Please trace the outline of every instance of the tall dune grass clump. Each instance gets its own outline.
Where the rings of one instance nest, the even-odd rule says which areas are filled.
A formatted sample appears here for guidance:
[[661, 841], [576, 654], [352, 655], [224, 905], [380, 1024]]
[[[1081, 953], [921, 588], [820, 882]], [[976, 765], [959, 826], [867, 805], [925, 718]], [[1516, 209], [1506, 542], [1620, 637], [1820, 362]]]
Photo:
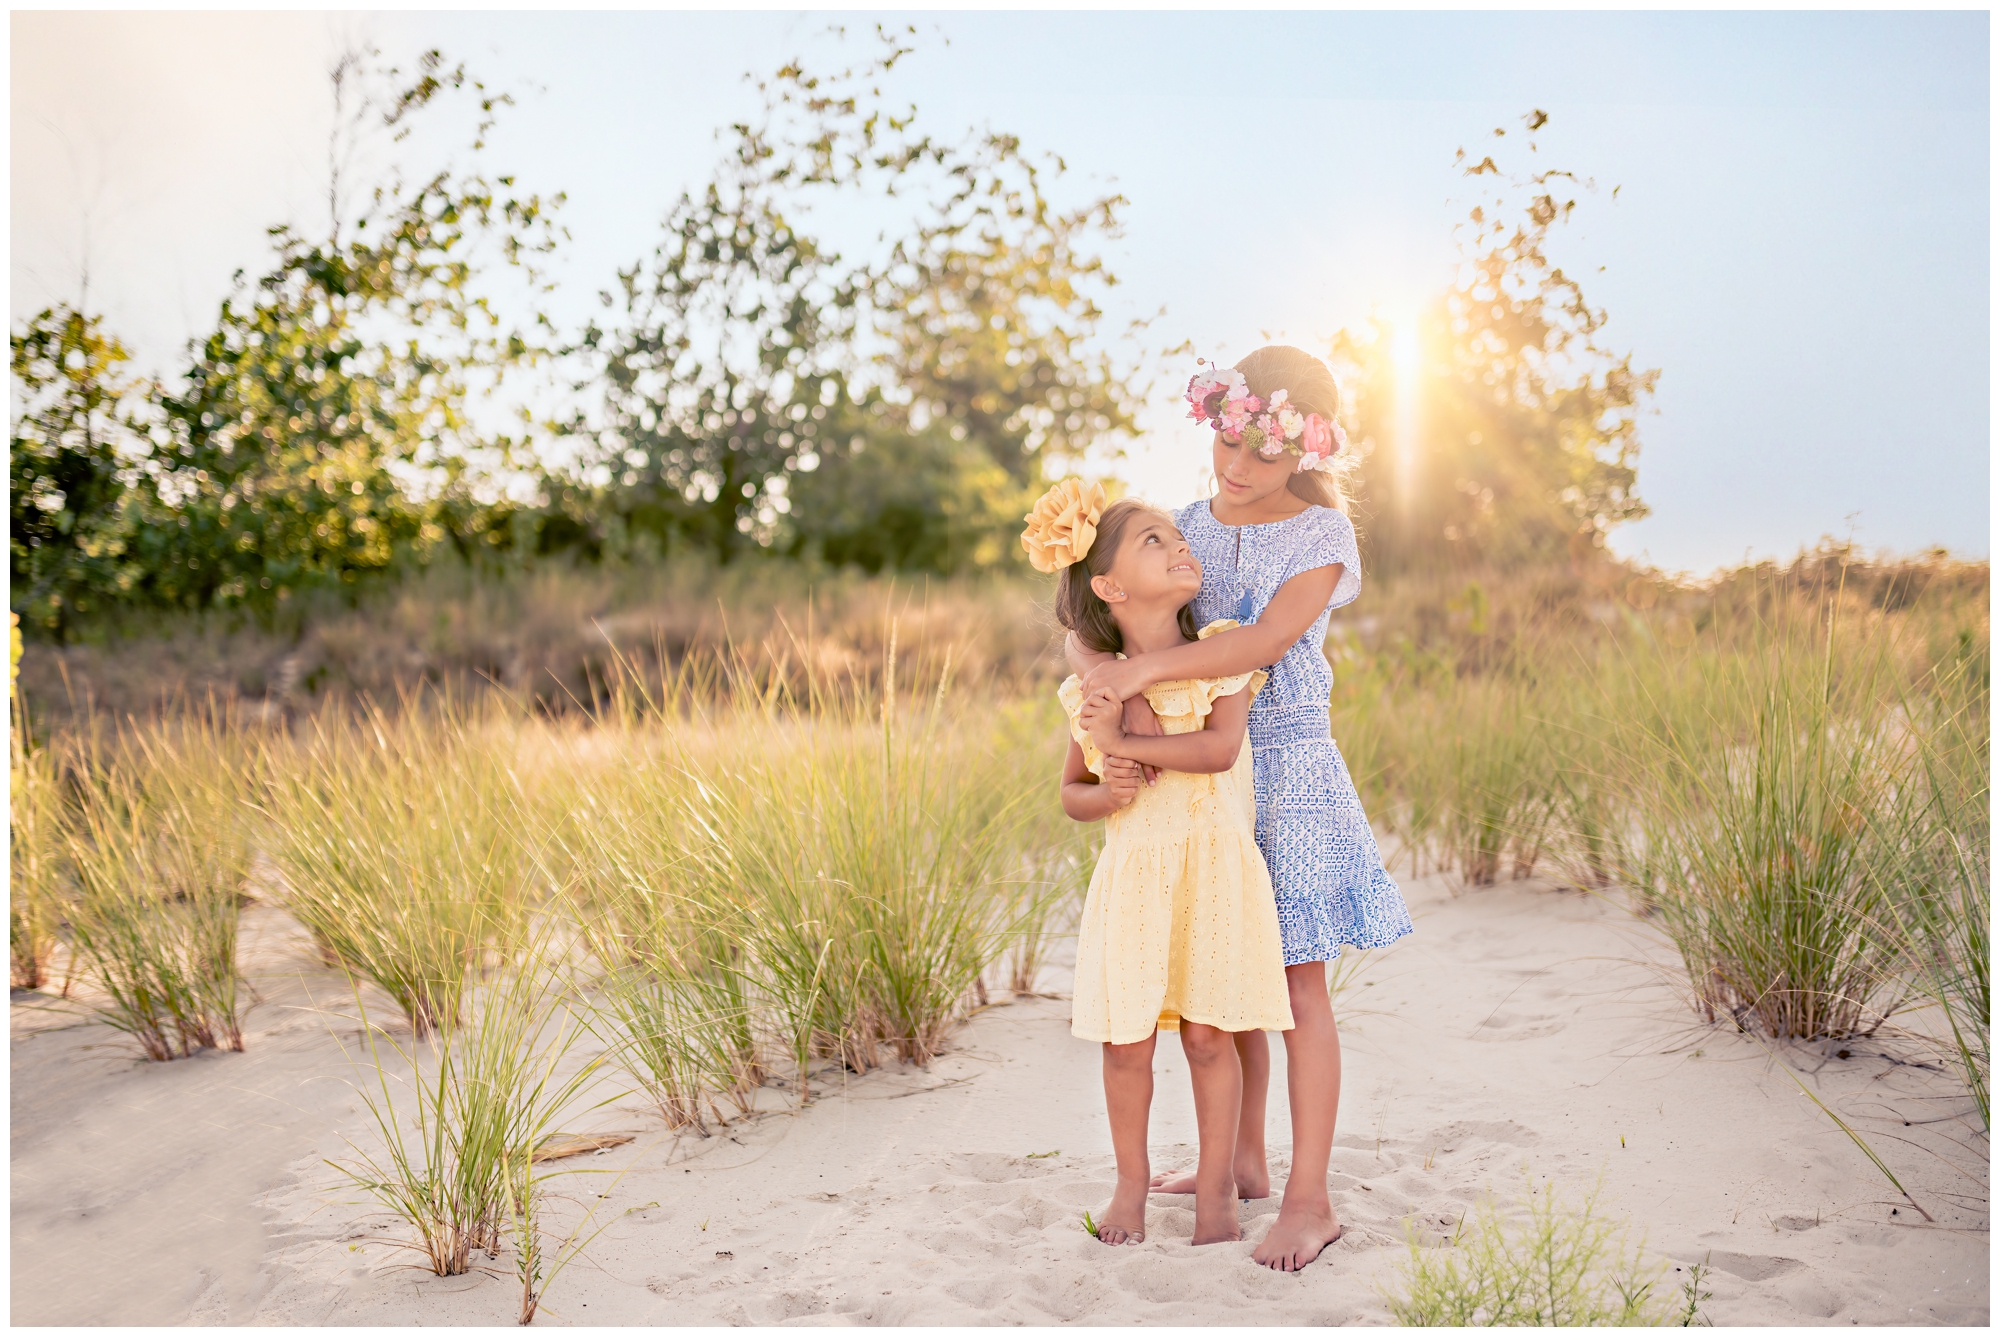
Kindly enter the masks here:
[[1543, 713], [1532, 686], [1501, 680], [1474, 680], [1462, 683], [1446, 704], [1440, 724], [1444, 743], [1426, 778], [1436, 789], [1440, 804], [1439, 841], [1462, 881], [1469, 886], [1492, 886], [1504, 872], [1517, 879], [1531, 875], [1542, 855], [1553, 811], [1552, 758], [1537, 717]]
[[1035, 839], [1019, 860], [1014, 888], [1013, 943], [1004, 957], [1002, 983], [1014, 994], [1033, 994], [1039, 990], [1041, 972], [1054, 955], [1057, 943], [1073, 934], [1084, 893], [1101, 849], [1102, 825], [1070, 822], [1047, 839]]
[[885, 698], [878, 722], [819, 715], [799, 737], [766, 739], [725, 782], [696, 795], [704, 828], [719, 834], [709, 857], [746, 894], [741, 910], [768, 989], [800, 1027], [811, 1025], [810, 1045], [861, 1072], [880, 1063], [885, 1050], [911, 1063], [928, 1063], [984, 971], [1015, 933], [1018, 915], [1011, 861], [1025, 805], [1042, 786], [994, 783], [996, 775], [1014, 775], [1014, 757], [995, 755], [977, 729], [958, 729], [947, 715], [942, 683], [937, 699], [905, 714]]
[[752, 1015], [736, 975], [710, 967], [655, 960], [642, 964], [623, 964], [606, 968], [597, 985], [594, 1004], [600, 1035], [670, 1129], [692, 1126], [706, 1135], [711, 1113], [717, 1122], [727, 1121], [715, 1102], [724, 1099], [740, 1114], [754, 1108], [753, 1093], [764, 1080], [754, 1036], [749, 1030]]
[[9, 852], [10, 984], [17, 989], [40, 989], [48, 981], [72, 895], [72, 874], [68, 861], [69, 827], [58, 754], [47, 745], [36, 746], [17, 699], [10, 742], [10, 828]]
[[1912, 990], [1932, 1007], [1939, 1022], [1930, 1038], [1973, 1095], [1982, 1123], [1990, 1127], [1990, 981], [1991, 953], [1990, 702], [1984, 657], [1957, 656], [1934, 669], [1926, 693], [1906, 696], [1901, 709], [1907, 722], [1911, 761], [1895, 803], [1871, 815], [1879, 846], [1885, 852], [1871, 873], [1883, 903], [1884, 928], [1906, 957]]
[[1013, 712], [988, 713], [977, 690], [955, 693], [947, 661], [899, 667], [892, 660], [877, 675], [810, 674], [805, 690], [734, 691], [724, 704], [639, 702], [619, 743], [580, 749], [559, 831], [578, 921], [602, 971], [594, 997], [628, 1067], [670, 1124], [704, 1124], [719, 1100], [746, 1110], [753, 1091], [782, 1068], [804, 1100], [814, 1058], [863, 1073], [891, 1058], [926, 1064], [985, 986], [984, 974], [1012, 948], [1012, 978], [1027, 976], [1075, 875], [1073, 854], [1043, 850], [1033, 802], [1054, 776], [1058, 721], [1044, 710], [1027, 726]]
[[1831, 694], [1826, 665], [1773, 648], [1767, 659], [1687, 666], [1702, 686], [1668, 695], [1632, 753], [1644, 772], [1634, 776], [1646, 838], [1638, 891], [1680, 950], [1699, 1005], [1707, 1015], [1755, 1016], [1770, 1035], [1791, 1038], [1845, 1037], [1874, 1031], [1897, 1006], [1897, 951], [1882, 929], [1884, 904], [1870, 870], [1882, 852], [1872, 838], [1871, 815], [1896, 802], [1905, 762], [1880, 712], [1844, 713]]
[[749, 927], [725, 881], [701, 864], [701, 837], [690, 838], [689, 792], [702, 783], [655, 737], [641, 741], [627, 736], [616, 739], [601, 763], [565, 780], [573, 804], [555, 841], [565, 860], [569, 912], [597, 968], [591, 991], [593, 1024], [669, 1127], [706, 1126], [710, 1113], [723, 1120], [717, 1099], [746, 1113], [765, 1078], [752, 995], [755, 965], [744, 940]]
[[405, 1045], [364, 1024], [366, 1076], [361, 1094], [379, 1136], [379, 1149], [354, 1148], [350, 1159], [328, 1164], [417, 1232], [411, 1245], [436, 1276], [462, 1275], [473, 1268], [477, 1252], [494, 1260], [511, 1240], [523, 1289], [522, 1323], [531, 1321], [553, 1272], [541, 1239], [540, 1211], [550, 1178], [564, 1170], [542, 1168], [534, 1153], [563, 1121], [603, 1104], [609, 1097], [591, 1098], [602, 1060], [576, 1053], [584, 1030], [565, 1004], [555, 944], [536, 940], [487, 977], [461, 1002], [458, 1025]]
[[519, 779], [506, 763], [513, 733], [500, 719], [472, 715], [445, 705], [407, 709], [393, 720], [377, 709], [350, 720], [327, 714], [312, 720], [301, 741], [279, 746], [268, 804], [276, 831], [287, 908], [311, 933], [330, 962], [374, 983], [394, 1001], [417, 1036], [455, 1027], [467, 988], [486, 952], [508, 953], [522, 940], [533, 898], [536, 870], [534, 836]]
[[1588, 669], [1564, 675], [1551, 696], [1568, 707], [1561, 710], [1545, 703], [1537, 728], [1542, 731], [1547, 771], [1545, 848], [1564, 879], [1582, 889], [1599, 890], [1631, 879], [1636, 863], [1630, 789], [1620, 774], [1622, 758], [1617, 741], [1618, 722], [1593, 706], [1585, 686]]
[[129, 734], [87, 751], [77, 762], [79, 797], [66, 835], [78, 890], [71, 918], [76, 953], [108, 1000], [98, 1008], [106, 1022], [130, 1035], [148, 1060], [178, 1059], [202, 1048], [243, 1049], [242, 1016], [247, 1004], [237, 958], [238, 928], [250, 863], [253, 813], [248, 792], [258, 769], [250, 740], [228, 722], [191, 721]]
[[1783, 1038], [1829, 1038], [1873, 1033], [1916, 994], [1932, 993], [1950, 1016], [1971, 1017], [1951, 999], [1978, 995], [1981, 967], [1960, 966], [1984, 941], [1985, 753], [1986, 685], [1961, 678], [1947, 683], [1924, 664], [1925, 623], [1911, 614], [1896, 620], [1828, 602], [1813, 610], [1761, 609], [1729, 623], [1715, 645], [1636, 656], [1628, 696], [1601, 707], [1628, 722], [1620, 743], [1643, 847], [1636, 878], [1638, 894], [1681, 951], [1697, 1006]]
[[1563, 581], [1494, 577], [1487, 601], [1414, 580], [1327, 650], [1335, 664], [1334, 733], [1358, 759], [1365, 803], [1399, 840], [1413, 873], [1447, 868], [1465, 890], [1547, 866], [1584, 890], [1628, 889], [1631, 906], [1673, 940], [1696, 1009], [1772, 1036], [1805, 1039], [1876, 1033], [1893, 1019], [1961, 1075], [1983, 1121], [1990, 1118], [1990, 696], [1985, 565], [1939, 559], [1873, 565], [1831, 546], [1782, 569], [1769, 564], [1723, 574], [1705, 587], [1583, 571]]
[[1522, 1194], [1508, 1209], [1487, 1194], [1439, 1246], [1427, 1247], [1419, 1230], [1410, 1230], [1407, 1257], [1386, 1300], [1398, 1323], [1405, 1326], [1658, 1326], [1680, 1318], [1658, 1291], [1665, 1265], [1646, 1262], [1643, 1240], [1633, 1241], [1629, 1224], [1610, 1218], [1600, 1206], [1601, 1183], [1572, 1205], [1551, 1180], [1538, 1184], [1530, 1177]]

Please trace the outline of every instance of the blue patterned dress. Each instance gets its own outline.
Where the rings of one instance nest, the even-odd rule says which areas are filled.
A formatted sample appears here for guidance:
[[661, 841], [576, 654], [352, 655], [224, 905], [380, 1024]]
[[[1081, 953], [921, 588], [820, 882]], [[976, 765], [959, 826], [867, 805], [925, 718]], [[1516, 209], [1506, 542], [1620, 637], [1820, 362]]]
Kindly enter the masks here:
[[1414, 930], [1402, 893], [1386, 871], [1350, 774], [1330, 734], [1329, 703], [1332, 675], [1323, 647], [1330, 611], [1356, 599], [1361, 586], [1358, 550], [1351, 522], [1337, 510], [1315, 506], [1285, 521], [1228, 527], [1215, 519], [1206, 501], [1197, 501], [1178, 512], [1176, 521], [1205, 572], [1195, 607], [1198, 624], [1229, 617], [1254, 622], [1287, 579], [1335, 563], [1344, 568], [1328, 606], [1270, 670], [1270, 681], [1251, 706], [1248, 728], [1255, 772], [1257, 841], [1272, 874], [1286, 966], [1337, 959], [1343, 944], [1365, 949], [1384, 946]]

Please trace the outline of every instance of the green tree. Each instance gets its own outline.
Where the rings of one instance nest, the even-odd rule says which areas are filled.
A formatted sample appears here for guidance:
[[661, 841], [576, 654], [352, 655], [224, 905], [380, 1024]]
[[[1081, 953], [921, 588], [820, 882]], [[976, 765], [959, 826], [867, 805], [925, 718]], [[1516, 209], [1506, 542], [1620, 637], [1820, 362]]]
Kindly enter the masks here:
[[11, 336], [12, 370], [19, 400], [10, 439], [10, 602], [25, 626], [58, 640], [69, 637], [80, 615], [129, 591], [144, 575], [131, 543], [134, 527], [130, 501], [134, 465], [146, 452], [144, 389], [120, 372], [130, 358], [121, 343], [104, 332], [100, 319], [64, 305], [38, 313], [24, 330]]
[[588, 327], [581, 342], [605, 408], [594, 435], [603, 480], [592, 493], [571, 492], [570, 514], [586, 518], [601, 510], [615, 513], [624, 526], [670, 543], [678, 537], [726, 561], [747, 545], [770, 545], [780, 515], [790, 507], [786, 484], [791, 473], [817, 467], [823, 443], [848, 440], [863, 420], [843, 364], [853, 325], [856, 294], [834, 258], [797, 230], [754, 180], [733, 175], [683, 197], [666, 222], [666, 237], [649, 262], [619, 273], [624, 323], [614, 332]]
[[[471, 451], [496, 448], [504, 461], [515, 443], [476, 434], [466, 412], [475, 377], [491, 383], [538, 351], [519, 331], [510, 331], [476, 288], [484, 249], [538, 281], [533, 264], [558, 242], [550, 200], [517, 191], [514, 179], [445, 170], [411, 188], [394, 179], [378, 187], [345, 238], [336, 209], [328, 238], [313, 242], [291, 227], [272, 228], [277, 261], [271, 271], [224, 302], [215, 330], [199, 345], [181, 386], [160, 400], [165, 423], [146, 478], [161, 520], [141, 528], [134, 539], [150, 601], [185, 607], [238, 603], [264, 607], [304, 584], [345, 581], [424, 554], [448, 537], [467, 545], [501, 540], [474, 491]], [[406, 83], [394, 68], [378, 72], [394, 93], [362, 104], [362, 113], [400, 136], [414, 113], [454, 90], [476, 96], [481, 117], [475, 150], [506, 101], [432, 51]]]
[[[1572, 216], [1576, 190], [1595, 186], [1559, 168], [1509, 174], [1488, 153], [1474, 163], [1462, 148], [1457, 158], [1464, 176], [1484, 191], [1457, 230], [1460, 270], [1455, 284], [1419, 312], [1415, 376], [1416, 403], [1414, 443], [1397, 439], [1407, 416], [1398, 402], [1397, 332], [1384, 317], [1335, 335], [1330, 352], [1353, 406], [1350, 427], [1372, 447], [1359, 466], [1372, 565], [1379, 570], [1543, 562], [1595, 552], [1612, 526], [1647, 514], [1635, 490], [1639, 415], [1654, 390], [1659, 371], [1634, 369], [1631, 354], [1615, 354], [1600, 340], [1607, 313], [1588, 303], [1578, 282], [1546, 254], [1552, 229]], [[1524, 130], [1495, 129], [1495, 138], [1515, 137], [1531, 155], [1548, 116], [1536, 110], [1523, 118]]]
[[[624, 273], [618, 327], [587, 333], [606, 387], [598, 458], [602, 474], [630, 492], [611, 504], [639, 527], [680, 535], [727, 558], [750, 545], [865, 565], [952, 571], [1007, 560], [1012, 548], [1002, 537], [1026, 507], [1049, 459], [1065, 462], [1100, 440], [1131, 432], [1135, 398], [1127, 375], [1097, 339], [1103, 315], [1095, 296], [1116, 282], [1094, 248], [1116, 232], [1120, 198], [1110, 195], [1064, 211], [1050, 202], [1043, 183], [1065, 167], [1032, 163], [1014, 137], [980, 132], [949, 143], [918, 132], [914, 108], [892, 108], [881, 86], [912, 48], [880, 28], [873, 58], [825, 78], [792, 61], [760, 86], [766, 100], [758, 123], [732, 126], [715, 184], [682, 198], [650, 263]], [[806, 233], [802, 222], [819, 203], [853, 197], [909, 202], [908, 226], [873, 258], [845, 258]]]

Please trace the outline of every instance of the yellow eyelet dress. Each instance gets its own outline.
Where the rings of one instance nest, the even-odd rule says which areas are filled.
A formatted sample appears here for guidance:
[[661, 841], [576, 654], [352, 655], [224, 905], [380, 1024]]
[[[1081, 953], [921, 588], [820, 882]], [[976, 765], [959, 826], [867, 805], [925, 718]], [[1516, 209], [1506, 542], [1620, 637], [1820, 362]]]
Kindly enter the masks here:
[[[1089, 885], [1079, 930], [1071, 1033], [1081, 1039], [1122, 1044], [1143, 1040], [1157, 1028], [1177, 1029], [1182, 1018], [1230, 1031], [1291, 1029], [1292, 1025], [1274, 891], [1255, 837], [1255, 797], [1251, 748], [1246, 742], [1230, 772], [1208, 775], [1160, 771], [1156, 787], [1142, 787], [1133, 802], [1107, 819], [1104, 848]], [[1146, 696], [1168, 736], [1202, 729], [1215, 701], [1244, 689], [1259, 690], [1266, 675], [1258, 672], [1226, 678], [1172, 681], [1146, 689]], [[1105, 760], [1079, 721], [1082, 691], [1073, 675], [1058, 692], [1088, 767], [1102, 778]], [[1220, 619], [1201, 629], [1202, 638], [1237, 625]]]

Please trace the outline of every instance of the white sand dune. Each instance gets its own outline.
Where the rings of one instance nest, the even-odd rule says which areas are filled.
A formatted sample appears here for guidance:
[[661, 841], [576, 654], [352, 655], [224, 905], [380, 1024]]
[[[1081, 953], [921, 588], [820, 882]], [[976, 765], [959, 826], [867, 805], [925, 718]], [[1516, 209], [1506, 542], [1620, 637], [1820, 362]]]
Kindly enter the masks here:
[[[1582, 1191], [1602, 1173], [1605, 1198], [1672, 1265], [1712, 1264], [1703, 1314], [1717, 1324], [1988, 1323], [1988, 1143], [1956, 1085], [1888, 1042], [1853, 1042], [1847, 1059], [1788, 1049], [1818, 1094], [1866, 1135], [1936, 1221], [1921, 1219], [1755, 1041], [1697, 1024], [1664, 981], [1661, 946], [1646, 927], [1599, 900], [1518, 884], [1452, 896], [1435, 879], [1411, 887], [1419, 934], [1373, 959], [1341, 1001], [1347, 1074], [1331, 1183], [1348, 1235], [1301, 1275], [1273, 1275], [1249, 1261], [1276, 1202], [1245, 1204], [1245, 1243], [1191, 1248], [1191, 1199], [1155, 1196], [1146, 1244], [1113, 1250], [1083, 1233], [1081, 1215], [1107, 1199], [1112, 1171], [1093, 1046], [1070, 1039], [1062, 1000], [1022, 999], [980, 1013], [929, 1071], [887, 1071], [844, 1082], [798, 1113], [773, 1109], [707, 1138], [669, 1136], [630, 1098], [577, 1122], [574, 1131], [631, 1130], [636, 1142], [586, 1160], [568, 1189], [570, 1221], [587, 1201], [612, 1225], [550, 1287], [541, 1323], [1381, 1323], [1410, 1221], [1441, 1233], [1488, 1187], [1512, 1195], [1526, 1167]], [[310, 973], [266, 980], [246, 1053], [149, 1066], [107, 1056], [102, 1026], [40, 1031], [51, 1014], [16, 995], [13, 1067], [13, 1320], [17, 1323], [499, 1324], [513, 1321], [517, 1292], [510, 1274], [435, 1279], [391, 1244], [402, 1228], [343, 1191], [322, 1160], [371, 1135], [340, 1050], [307, 997], [339, 1001], [338, 981]], [[1191, 1160], [1194, 1131], [1184, 1068], [1172, 1039], [1162, 1041], [1153, 1141], [1158, 1169]], [[1288, 1143], [1280, 1069], [1273, 1080], [1275, 1170]], [[270, 956], [283, 922], [261, 910]]]

